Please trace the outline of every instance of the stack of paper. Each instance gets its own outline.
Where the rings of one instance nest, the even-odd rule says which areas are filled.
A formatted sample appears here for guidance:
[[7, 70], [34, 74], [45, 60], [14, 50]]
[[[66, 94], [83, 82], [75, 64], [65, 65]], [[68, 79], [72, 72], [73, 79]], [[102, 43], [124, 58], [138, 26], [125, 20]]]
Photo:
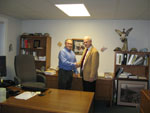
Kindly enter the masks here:
[[38, 94], [40, 94], [40, 92], [31, 92], [27, 91], [25, 92], [24, 92], [20, 94], [15, 97], [17, 99], [22, 99], [26, 100]]
[[39, 61], [46, 61], [46, 56], [39, 56], [38, 60], [39, 58]]
[[130, 76], [131, 74], [132, 73], [124, 72], [120, 74], [119, 77], [120, 78], [128, 78], [129, 74]]
[[111, 79], [113, 77], [113, 73], [109, 72], [105, 72], [104, 75], [105, 73], [105, 78]]
[[138, 76], [134, 75], [129, 75], [128, 78], [131, 79], [138, 79]]
[[50, 70], [43, 72], [47, 75], [55, 75], [56, 73], [56, 71], [54, 70]]

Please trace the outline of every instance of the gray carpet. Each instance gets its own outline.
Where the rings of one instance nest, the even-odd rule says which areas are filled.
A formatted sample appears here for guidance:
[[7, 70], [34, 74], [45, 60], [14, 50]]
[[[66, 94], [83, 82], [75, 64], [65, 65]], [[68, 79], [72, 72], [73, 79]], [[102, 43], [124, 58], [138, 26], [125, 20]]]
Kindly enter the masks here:
[[109, 106], [108, 105], [106, 102], [102, 101], [95, 101], [95, 107], [94, 105], [95, 110], [94, 108], [94, 113], [139, 113], [139, 108], [133, 107], [121, 106], [113, 104], [111, 107]]

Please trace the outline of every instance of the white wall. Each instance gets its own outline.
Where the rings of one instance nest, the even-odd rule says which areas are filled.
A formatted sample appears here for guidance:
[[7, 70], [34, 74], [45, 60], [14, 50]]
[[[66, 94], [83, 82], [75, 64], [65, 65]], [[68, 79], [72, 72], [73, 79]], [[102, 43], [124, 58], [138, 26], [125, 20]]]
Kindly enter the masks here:
[[[52, 38], [52, 43], [51, 62], [51, 66], [53, 67], [57, 67], [58, 65], [58, 53], [62, 47], [60, 48], [56, 45], [59, 41], [63, 43], [66, 38], [82, 38], [86, 35], [90, 35], [92, 37], [93, 41], [93, 45], [99, 50], [100, 54], [100, 60], [99, 73], [108, 72], [113, 72], [114, 64], [114, 48], [119, 47], [117, 46], [122, 47], [122, 44], [117, 33], [113, 30], [118, 29], [122, 30], [123, 28], [127, 29], [131, 27], [133, 27], [133, 29], [130, 33], [128, 37], [129, 43], [129, 49], [135, 47], [138, 49], [145, 48], [149, 48], [150, 51], [150, 45], [149, 47], [148, 42], [150, 42], [149, 37], [150, 25], [150, 21], [126, 20], [26, 20], [22, 22], [22, 32], [31, 33], [49, 33]], [[108, 48], [105, 52], [101, 52], [100, 50], [103, 46]], [[79, 61], [81, 56], [77, 56], [77, 60]]]
[[150, 52], [150, 25], [149, 23], [148, 32], [148, 46]]
[[[5, 33], [2, 35], [2, 39], [4, 40], [0, 40], [1, 41], [0, 43], [3, 43], [3, 55], [6, 55], [7, 71], [7, 77], [4, 79], [13, 79], [14, 75], [15, 77], [14, 62], [14, 57], [18, 52], [19, 48], [17, 47], [19, 47], [19, 43], [18, 40], [19, 36], [21, 33], [21, 21], [17, 19], [3, 15], [0, 14], [0, 22], [4, 24], [3, 25], [2, 27], [4, 27], [3, 30], [4, 28], [4, 32], [0, 32], [1, 33]], [[9, 44], [12, 44], [13, 46], [13, 51], [9, 52]]]
[[0, 24], [0, 55], [4, 55], [5, 53], [5, 44], [2, 42], [5, 42], [4, 37], [5, 29], [4, 22], [1, 21]]
[[[0, 48], [0, 55], [3, 55], [2, 54], [7, 56], [7, 72], [8, 78], [12, 79], [15, 75], [14, 66], [14, 56], [18, 53], [19, 47], [19, 38], [20, 34], [24, 32], [33, 33], [37, 32], [38, 33], [48, 33], [51, 35], [52, 39], [52, 43], [51, 62], [52, 67], [57, 67], [58, 63], [58, 52], [63, 48], [64, 44], [64, 40], [67, 38], [82, 38], [86, 35], [90, 35], [93, 39], [93, 45], [99, 50], [100, 54], [100, 62], [99, 73], [104, 72], [113, 72], [114, 64], [114, 54], [113, 50], [117, 47], [121, 47], [122, 45], [118, 36], [114, 29], [120, 29], [124, 28], [129, 29], [127, 28], [133, 27], [133, 29], [129, 35], [128, 37], [129, 43], [129, 49], [133, 47], [136, 47], [137, 49], [144, 48], [148, 48], [150, 52], [150, 37], [149, 39], [150, 33], [150, 21], [130, 20], [28, 20], [22, 21], [14, 18], [3, 15], [0, 14], [0, 30], [1, 28], [0, 35], [0, 44], [3, 44], [2, 48]], [[9, 44], [13, 44], [13, 51], [9, 52], [8, 50], [9, 48]], [[101, 52], [100, 49], [104, 46], [108, 48], [105, 52]], [[63, 46], [60, 48], [56, 45], [59, 41], [63, 43]], [[79, 61], [81, 56], [77, 55], [77, 60]]]

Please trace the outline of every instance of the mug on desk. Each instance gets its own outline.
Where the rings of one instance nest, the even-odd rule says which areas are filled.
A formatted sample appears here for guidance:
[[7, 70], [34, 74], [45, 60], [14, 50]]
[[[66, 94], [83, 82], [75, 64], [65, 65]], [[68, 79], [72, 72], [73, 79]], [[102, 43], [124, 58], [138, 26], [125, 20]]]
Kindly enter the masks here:
[[0, 88], [0, 103], [6, 101], [6, 88]]

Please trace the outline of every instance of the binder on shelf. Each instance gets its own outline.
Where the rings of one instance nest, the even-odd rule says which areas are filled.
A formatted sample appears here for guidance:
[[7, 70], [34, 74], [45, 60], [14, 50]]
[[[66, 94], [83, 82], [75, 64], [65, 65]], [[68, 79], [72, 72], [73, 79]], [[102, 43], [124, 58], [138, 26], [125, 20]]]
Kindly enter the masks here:
[[134, 57], [134, 55], [133, 53], [130, 57], [128, 62], [127, 65], [131, 65], [132, 61]]
[[22, 37], [21, 42], [21, 47], [24, 48], [24, 39]]
[[123, 60], [123, 54], [118, 53], [116, 56], [116, 65], [121, 65]]
[[130, 54], [127, 54], [126, 66], [128, 64], [130, 56]]
[[143, 61], [143, 57], [140, 57], [137, 59], [136, 60], [133, 64], [134, 65], [142, 65]]
[[26, 38], [24, 41], [25, 48], [28, 48], [28, 40]]
[[118, 68], [115, 74], [116, 77], [118, 78], [121, 73], [123, 73], [123, 69], [124, 70], [121, 66], [120, 68]]
[[124, 65], [126, 65], [127, 59], [127, 54], [123, 54], [123, 58], [122, 63]]
[[134, 56], [131, 62], [131, 65], [133, 65], [136, 60], [138, 56], [139, 55], [134, 55]]
[[142, 65], [147, 66], [148, 64], [148, 57], [147, 54], [144, 58], [144, 64]]

